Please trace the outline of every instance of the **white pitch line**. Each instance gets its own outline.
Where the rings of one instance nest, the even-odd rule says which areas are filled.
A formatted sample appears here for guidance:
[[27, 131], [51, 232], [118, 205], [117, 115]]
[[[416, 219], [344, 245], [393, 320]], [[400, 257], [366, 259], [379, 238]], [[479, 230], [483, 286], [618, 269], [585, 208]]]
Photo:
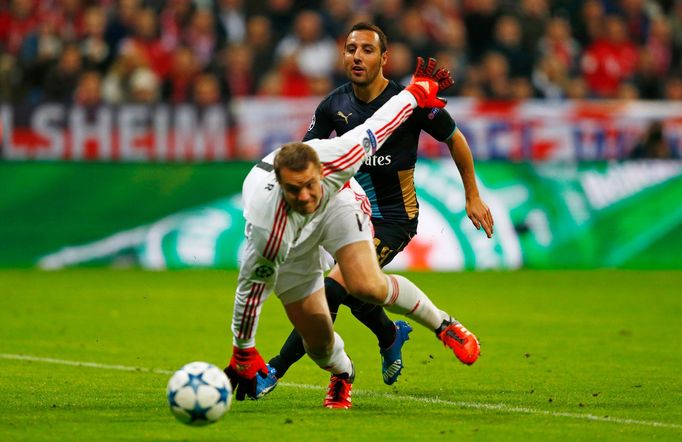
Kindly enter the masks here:
[[[505, 404], [493, 404], [445, 400], [437, 398], [428, 398], [405, 395], [400, 395], [361, 390], [354, 390], [355, 395], [381, 397], [396, 400], [411, 401], [473, 409], [499, 411], [509, 413], [540, 415], [612, 423], [624, 425], [634, 425], [675, 429], [682, 429], [680, 424], [612, 417], [577, 413], [548, 411], [523, 407], [510, 406]], [[25, 355], [0, 353], [0, 359], [16, 360], [49, 363], [63, 365], [134, 372], [160, 374], [173, 374], [171, 370], [137, 367], [121, 365], [115, 365], [50, 358]], [[312, 390], [324, 389], [324, 386], [281, 382], [280, 386]]]
[[42, 357], [38, 357], [26, 355], [14, 354], [8, 354], [0, 353], [0, 359], [6, 359], [50, 363], [55, 364], [73, 366], [95, 368], [134, 372], [152, 373], [159, 374], [172, 374], [173, 371], [158, 369], [152, 369], [128, 366], [104, 364], [89, 362], [84, 362]]

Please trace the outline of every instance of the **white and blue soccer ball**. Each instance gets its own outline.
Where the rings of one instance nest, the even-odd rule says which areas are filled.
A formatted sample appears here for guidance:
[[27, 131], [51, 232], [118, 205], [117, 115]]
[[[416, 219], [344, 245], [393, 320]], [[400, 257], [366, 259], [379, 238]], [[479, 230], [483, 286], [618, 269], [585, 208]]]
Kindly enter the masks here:
[[170, 408], [174, 416], [183, 423], [194, 426], [204, 426], [218, 421], [230, 408], [232, 400], [232, 387], [225, 373], [214, 365], [204, 362], [192, 362], [185, 365], [173, 374], [167, 385], [167, 397]]

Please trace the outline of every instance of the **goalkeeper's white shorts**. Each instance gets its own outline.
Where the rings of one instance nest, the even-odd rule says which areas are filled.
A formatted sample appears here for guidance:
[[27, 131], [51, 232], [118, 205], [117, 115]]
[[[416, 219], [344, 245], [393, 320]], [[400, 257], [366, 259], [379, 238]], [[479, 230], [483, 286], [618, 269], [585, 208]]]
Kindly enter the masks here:
[[313, 230], [302, 233], [302, 241], [296, 243], [292, 248], [284, 263], [280, 266], [274, 291], [284, 305], [304, 298], [323, 287], [323, 276], [325, 271], [330, 269], [333, 263], [329, 259], [329, 253], [333, 257], [340, 248], [356, 242], [373, 240], [373, 231], [370, 218], [371, 209], [365, 193], [355, 180], [351, 180], [330, 202], [321, 221]]

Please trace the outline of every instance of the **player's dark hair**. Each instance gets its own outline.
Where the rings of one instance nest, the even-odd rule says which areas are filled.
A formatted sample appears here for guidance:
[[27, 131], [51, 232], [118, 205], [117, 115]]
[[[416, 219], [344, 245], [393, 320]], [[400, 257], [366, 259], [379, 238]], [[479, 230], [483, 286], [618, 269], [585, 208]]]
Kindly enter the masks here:
[[364, 22], [358, 22], [352, 26], [347, 36], [354, 31], [360, 31], [364, 30], [369, 31], [376, 33], [379, 38], [380, 44], [380, 50], [382, 54], [386, 51], [388, 42], [385, 33], [376, 25], [370, 23]]
[[278, 181], [280, 181], [280, 172], [283, 167], [297, 172], [305, 171], [312, 162], [316, 167], [321, 168], [321, 164], [317, 153], [313, 148], [306, 144], [301, 142], [292, 142], [283, 145], [275, 157], [273, 165], [276, 175]]

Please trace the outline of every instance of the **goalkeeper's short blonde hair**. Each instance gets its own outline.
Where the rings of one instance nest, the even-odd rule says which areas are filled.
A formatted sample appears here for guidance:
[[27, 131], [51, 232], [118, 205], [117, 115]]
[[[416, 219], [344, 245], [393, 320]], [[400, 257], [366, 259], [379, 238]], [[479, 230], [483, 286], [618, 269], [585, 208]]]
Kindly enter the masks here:
[[298, 172], [302, 171], [307, 169], [311, 163], [321, 170], [321, 163], [317, 152], [310, 146], [302, 142], [291, 142], [282, 146], [275, 157], [273, 165], [277, 180], [280, 181], [280, 172], [282, 168], [286, 168]]

